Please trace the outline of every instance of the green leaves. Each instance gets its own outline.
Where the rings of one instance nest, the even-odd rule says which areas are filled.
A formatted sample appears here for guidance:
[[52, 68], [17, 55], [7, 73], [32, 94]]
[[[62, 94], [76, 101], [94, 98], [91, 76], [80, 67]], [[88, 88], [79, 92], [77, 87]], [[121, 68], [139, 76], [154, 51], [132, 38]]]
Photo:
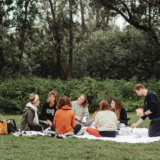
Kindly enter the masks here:
[[99, 104], [101, 100], [106, 100], [110, 103], [113, 98], [116, 97], [120, 99], [124, 108], [128, 111], [133, 111], [135, 108], [143, 106], [143, 100], [141, 97], [137, 96], [133, 89], [136, 84], [141, 83], [148, 89], [154, 91], [160, 98], [160, 81], [156, 81], [155, 79], [151, 79], [147, 82], [141, 82], [137, 81], [136, 76], [128, 81], [122, 80], [113, 80], [109, 79], [101, 81], [88, 77], [82, 78], [81, 80], [75, 79], [71, 79], [67, 81], [56, 80], [39, 78], [37, 77], [31, 77], [22, 77], [18, 79], [9, 79], [5, 81], [0, 84], [0, 110], [7, 113], [13, 113], [22, 112], [26, 104], [29, 100], [29, 94], [34, 93], [38, 94], [40, 98], [40, 104], [39, 109], [42, 105], [47, 99], [48, 93], [52, 90], [57, 91], [59, 97], [67, 96], [73, 101], [77, 99], [80, 94], [84, 93], [87, 97], [89, 105], [89, 112], [93, 112], [99, 108]]

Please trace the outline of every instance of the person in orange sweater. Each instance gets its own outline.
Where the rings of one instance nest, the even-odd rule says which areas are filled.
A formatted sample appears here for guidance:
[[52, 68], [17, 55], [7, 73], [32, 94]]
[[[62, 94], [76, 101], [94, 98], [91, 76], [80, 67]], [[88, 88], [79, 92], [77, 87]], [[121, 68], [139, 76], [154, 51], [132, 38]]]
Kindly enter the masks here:
[[81, 129], [81, 125], [80, 124], [76, 124], [75, 119], [75, 114], [73, 110], [70, 108], [72, 107], [71, 100], [67, 97], [62, 97], [58, 100], [57, 104], [57, 108], [56, 106], [57, 110], [54, 118], [53, 124], [55, 125], [56, 129], [55, 133], [56, 132], [58, 134], [64, 134], [70, 132], [74, 132], [74, 134], [77, 134], [80, 129]]

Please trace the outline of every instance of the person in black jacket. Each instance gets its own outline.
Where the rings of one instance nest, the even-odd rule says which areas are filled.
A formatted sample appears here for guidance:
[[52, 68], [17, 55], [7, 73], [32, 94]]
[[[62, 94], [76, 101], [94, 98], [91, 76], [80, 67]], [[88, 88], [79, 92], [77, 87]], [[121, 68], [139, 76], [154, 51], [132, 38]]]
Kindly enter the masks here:
[[41, 119], [42, 119], [48, 122], [48, 123], [51, 127], [53, 124], [54, 117], [57, 110], [56, 108], [57, 102], [57, 92], [55, 91], [51, 91], [48, 96], [48, 98], [47, 102], [44, 103], [42, 107], [41, 114]]
[[132, 124], [131, 127], [133, 128], [137, 126], [143, 122], [147, 117], [151, 120], [148, 131], [149, 137], [153, 137], [160, 136], [160, 102], [157, 96], [154, 92], [150, 91], [148, 91], [142, 84], [138, 84], [134, 87], [134, 91], [137, 93], [138, 96], [145, 97], [144, 102], [145, 107], [144, 108], [143, 113], [142, 113], [137, 114], [142, 117], [137, 121], [137, 123]]
[[114, 111], [117, 116], [117, 129], [124, 128], [127, 123], [127, 113], [125, 109], [121, 106], [121, 101], [119, 99], [115, 98], [114, 98], [111, 103], [111, 107], [113, 111]]

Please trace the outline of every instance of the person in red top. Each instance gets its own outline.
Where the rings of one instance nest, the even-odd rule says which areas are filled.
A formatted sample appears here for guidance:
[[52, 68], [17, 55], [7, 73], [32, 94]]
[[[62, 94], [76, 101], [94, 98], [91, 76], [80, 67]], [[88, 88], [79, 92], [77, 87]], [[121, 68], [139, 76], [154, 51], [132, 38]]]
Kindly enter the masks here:
[[55, 133], [56, 132], [58, 134], [64, 134], [70, 132], [74, 132], [74, 134], [77, 134], [80, 129], [81, 129], [81, 125], [80, 124], [76, 124], [75, 119], [75, 114], [73, 110], [70, 108], [72, 107], [71, 100], [67, 97], [62, 97], [58, 100], [57, 104], [57, 108], [56, 106], [57, 110], [54, 118], [53, 124], [55, 125], [56, 129]]

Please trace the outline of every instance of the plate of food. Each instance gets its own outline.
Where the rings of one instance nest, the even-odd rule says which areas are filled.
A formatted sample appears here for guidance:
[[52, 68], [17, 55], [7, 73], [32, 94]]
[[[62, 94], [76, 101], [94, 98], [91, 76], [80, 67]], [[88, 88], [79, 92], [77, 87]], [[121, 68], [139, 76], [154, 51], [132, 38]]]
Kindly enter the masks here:
[[137, 115], [141, 115], [139, 114], [143, 113], [143, 108], [139, 108], [135, 110], [137, 113]]

